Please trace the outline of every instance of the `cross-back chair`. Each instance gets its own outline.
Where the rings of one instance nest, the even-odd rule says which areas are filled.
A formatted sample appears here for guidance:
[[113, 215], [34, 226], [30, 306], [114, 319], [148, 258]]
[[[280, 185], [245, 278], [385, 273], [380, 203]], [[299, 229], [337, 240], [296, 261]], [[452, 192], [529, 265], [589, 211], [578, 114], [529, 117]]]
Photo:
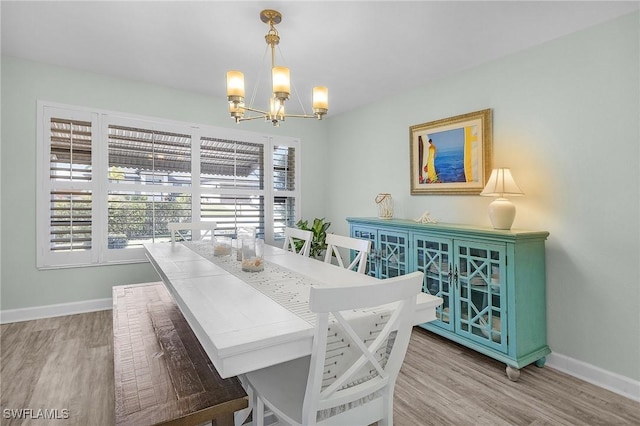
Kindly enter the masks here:
[[215, 230], [217, 225], [216, 222], [188, 222], [182, 223], [174, 222], [167, 225], [171, 235], [171, 242], [174, 243], [177, 241], [194, 241], [206, 239], [213, 239]]
[[[284, 250], [292, 251], [293, 253], [302, 255], [308, 257], [310, 253], [311, 243], [313, 237], [313, 233], [307, 230], [303, 230], [296, 228], [286, 227], [284, 235], [285, 239], [283, 247]], [[302, 246], [299, 250], [296, 250], [296, 241], [302, 241], [304, 242]]]
[[416, 299], [422, 285], [423, 273], [415, 272], [410, 274], [385, 280], [373, 285], [346, 285], [311, 288], [309, 309], [317, 314], [311, 355], [245, 374], [243, 380], [252, 396], [254, 425], [263, 426], [265, 406], [283, 423], [297, 425], [367, 425], [377, 422], [381, 425], [393, 425], [393, 396], [395, 383], [406, 353], [412, 328], [412, 315], [415, 310]]
[[[337, 260], [338, 265], [351, 270], [355, 270], [360, 273], [365, 273], [368, 254], [371, 249], [371, 240], [366, 240], [353, 238], [334, 234], [326, 234], [326, 240], [327, 247], [324, 260], [325, 263], [332, 263], [332, 257], [335, 256]], [[340, 252], [339, 248], [343, 248], [356, 251], [356, 255], [351, 263], [345, 266], [345, 263]]]

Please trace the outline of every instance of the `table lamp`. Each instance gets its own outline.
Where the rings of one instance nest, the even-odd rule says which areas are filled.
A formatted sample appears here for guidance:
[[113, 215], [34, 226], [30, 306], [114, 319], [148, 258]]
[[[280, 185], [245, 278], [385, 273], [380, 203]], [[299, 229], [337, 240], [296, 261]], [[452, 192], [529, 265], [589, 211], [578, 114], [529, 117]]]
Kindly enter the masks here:
[[514, 220], [516, 212], [515, 206], [504, 196], [519, 196], [524, 195], [513, 179], [509, 168], [498, 168], [493, 170], [485, 187], [479, 195], [499, 197], [489, 205], [489, 216], [494, 229], [505, 230], [509, 230]]

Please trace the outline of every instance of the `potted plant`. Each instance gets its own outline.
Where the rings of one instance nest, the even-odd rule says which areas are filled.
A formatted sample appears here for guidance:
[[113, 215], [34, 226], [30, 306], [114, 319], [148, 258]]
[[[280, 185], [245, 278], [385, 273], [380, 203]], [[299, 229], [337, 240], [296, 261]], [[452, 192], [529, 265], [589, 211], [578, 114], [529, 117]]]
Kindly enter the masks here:
[[[300, 220], [295, 224], [299, 229], [312, 231], [313, 235], [310, 250], [310, 257], [319, 258], [327, 247], [325, 240], [327, 231], [331, 224], [330, 222], [325, 222], [325, 218], [315, 218], [312, 225], [310, 227], [307, 220]], [[297, 251], [302, 246], [302, 242], [300, 240], [300, 247], [296, 246]]]

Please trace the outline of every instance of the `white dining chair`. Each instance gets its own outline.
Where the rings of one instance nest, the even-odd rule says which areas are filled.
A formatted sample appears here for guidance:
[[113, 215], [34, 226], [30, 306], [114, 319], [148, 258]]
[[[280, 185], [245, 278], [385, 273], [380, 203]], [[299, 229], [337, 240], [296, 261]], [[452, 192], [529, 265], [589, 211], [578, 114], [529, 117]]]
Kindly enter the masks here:
[[207, 239], [213, 239], [215, 230], [217, 225], [216, 222], [187, 222], [183, 223], [173, 222], [167, 224], [168, 230], [169, 228], [172, 243], [179, 241], [195, 241]]
[[245, 374], [242, 378], [252, 399], [254, 425], [263, 426], [265, 407], [282, 423], [296, 425], [368, 425], [376, 422], [380, 425], [393, 425], [393, 397], [395, 383], [406, 353], [412, 329], [412, 315], [415, 311], [416, 299], [422, 285], [423, 272], [414, 273], [381, 281], [373, 285], [345, 285], [326, 287], [311, 287], [309, 309], [317, 314], [311, 355]]
[[[296, 228], [286, 227], [284, 235], [285, 239], [283, 247], [284, 250], [291, 251], [296, 254], [299, 254], [308, 257], [310, 253], [311, 243], [313, 237], [313, 233], [307, 230], [303, 230]], [[302, 246], [299, 250], [296, 250], [296, 241], [302, 241], [304, 242]]]
[[[324, 260], [325, 263], [332, 263], [332, 258], [335, 257], [339, 266], [345, 268], [352, 270], [355, 270], [360, 273], [365, 273], [368, 254], [371, 249], [371, 240], [358, 239], [334, 234], [327, 234], [325, 242], [326, 241], [327, 247]], [[346, 266], [339, 249], [342, 248], [357, 251], [353, 261]]]

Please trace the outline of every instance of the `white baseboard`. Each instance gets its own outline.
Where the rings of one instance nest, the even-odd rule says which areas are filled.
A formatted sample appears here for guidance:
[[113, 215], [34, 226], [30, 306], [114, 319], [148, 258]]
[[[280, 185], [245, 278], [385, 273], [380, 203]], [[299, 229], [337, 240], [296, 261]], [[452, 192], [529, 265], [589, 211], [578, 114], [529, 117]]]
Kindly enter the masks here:
[[600, 368], [582, 361], [574, 359], [564, 355], [555, 353], [552, 353], [547, 356], [546, 366], [561, 371], [570, 375], [611, 391], [636, 401], [640, 402], [640, 381], [636, 381], [626, 377]]
[[112, 298], [106, 298], [104, 299], [98, 299], [76, 302], [25, 308], [5, 310], [0, 311], [0, 324], [19, 322], [38, 319], [62, 316], [90, 312], [112, 309]]

